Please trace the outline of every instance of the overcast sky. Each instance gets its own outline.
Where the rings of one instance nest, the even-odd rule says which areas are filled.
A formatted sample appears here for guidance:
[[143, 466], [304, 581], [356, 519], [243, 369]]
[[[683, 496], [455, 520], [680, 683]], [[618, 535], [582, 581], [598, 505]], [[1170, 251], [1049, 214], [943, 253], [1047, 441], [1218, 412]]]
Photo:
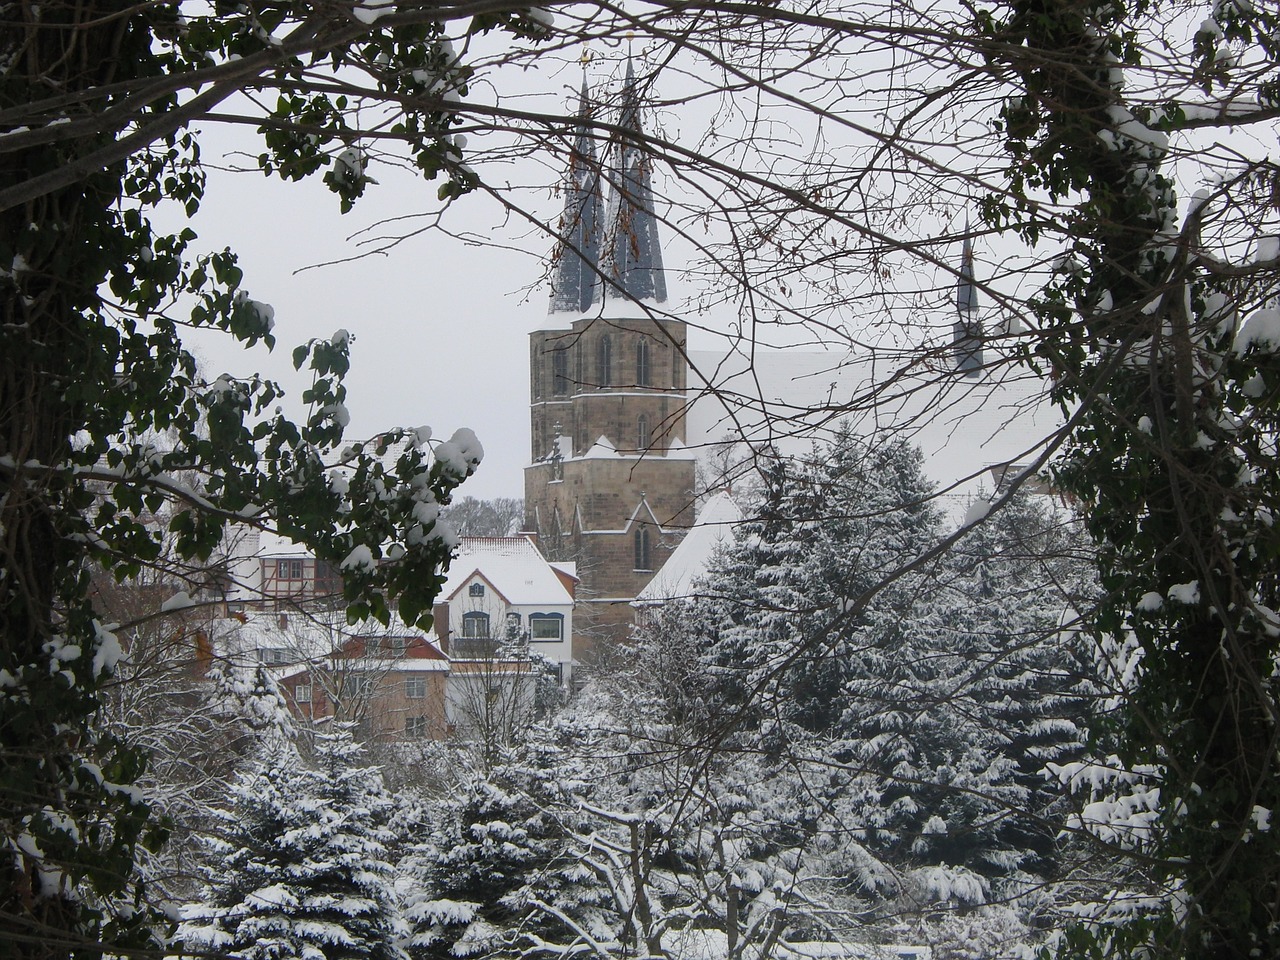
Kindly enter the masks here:
[[[528, 441], [528, 332], [546, 321], [546, 288], [528, 290], [538, 280], [550, 243], [525, 227], [503, 226], [503, 213], [492, 199], [479, 193], [459, 200], [444, 223], [488, 235], [499, 243], [526, 245], [528, 254], [497, 246], [469, 245], [438, 230], [428, 230], [385, 253], [333, 264], [360, 253], [359, 240], [387, 233], [381, 230], [352, 239], [352, 235], [382, 219], [408, 216], [439, 207], [433, 185], [388, 168], [370, 170], [381, 181], [346, 217], [339, 214], [338, 201], [316, 177], [306, 183], [286, 183], [254, 173], [214, 173], [196, 228], [202, 249], [232, 248], [240, 257], [247, 294], [274, 307], [277, 350], [236, 351], [220, 336], [189, 339], [211, 377], [225, 371], [238, 375], [260, 372], [281, 379], [295, 403], [307, 382], [291, 371], [290, 354], [295, 345], [345, 327], [354, 337], [348, 403], [352, 417], [348, 437], [360, 440], [389, 427], [429, 425], [443, 438], [462, 425], [474, 429], [486, 448], [485, 462], [461, 493], [479, 497], [522, 496]], [[557, 202], [545, 190], [522, 195], [546, 217]], [[401, 233], [415, 225], [402, 220], [391, 228]]]

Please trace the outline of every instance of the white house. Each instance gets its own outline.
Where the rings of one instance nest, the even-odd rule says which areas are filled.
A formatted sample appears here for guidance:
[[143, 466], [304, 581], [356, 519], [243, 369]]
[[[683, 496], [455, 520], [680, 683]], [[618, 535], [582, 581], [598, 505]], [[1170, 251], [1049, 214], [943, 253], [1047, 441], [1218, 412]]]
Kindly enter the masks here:
[[435, 632], [452, 661], [491, 658], [504, 640], [527, 640], [529, 652], [546, 658], [556, 665], [562, 683], [570, 682], [573, 668], [574, 596], [577, 580], [572, 564], [549, 564], [529, 536], [462, 538], [435, 610]]

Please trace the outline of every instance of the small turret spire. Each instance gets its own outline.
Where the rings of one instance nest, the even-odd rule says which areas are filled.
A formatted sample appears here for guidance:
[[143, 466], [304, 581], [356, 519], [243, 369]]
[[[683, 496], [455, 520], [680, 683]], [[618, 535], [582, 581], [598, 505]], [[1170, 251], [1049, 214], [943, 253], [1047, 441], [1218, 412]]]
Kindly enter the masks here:
[[628, 59], [619, 124], [621, 130], [616, 145], [617, 153], [613, 176], [613, 189], [608, 212], [607, 258], [604, 268], [609, 296], [640, 300], [665, 301], [667, 295], [660, 243], [650, 180], [650, 159], [644, 147], [640, 105], [632, 63]]
[[953, 325], [953, 337], [952, 350], [956, 369], [967, 376], [978, 376], [984, 363], [983, 352], [983, 332], [978, 311], [978, 296], [974, 280], [974, 263], [969, 224], [966, 220], [961, 263], [959, 268], [956, 295], [957, 318]]
[[603, 199], [595, 143], [590, 126], [591, 110], [585, 73], [586, 61], [584, 53], [584, 74], [580, 94], [574, 142], [570, 152], [569, 174], [565, 186], [565, 203], [559, 226], [559, 237], [552, 270], [549, 313], [564, 312], [580, 313], [588, 310], [599, 297], [598, 265], [601, 249]]

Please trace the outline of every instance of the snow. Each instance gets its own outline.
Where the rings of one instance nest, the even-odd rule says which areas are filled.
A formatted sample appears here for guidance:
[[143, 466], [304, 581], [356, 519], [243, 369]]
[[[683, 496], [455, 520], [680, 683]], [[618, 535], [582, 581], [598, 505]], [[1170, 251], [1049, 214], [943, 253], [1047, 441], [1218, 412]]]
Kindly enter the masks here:
[[1162, 595], [1157, 592], [1148, 592], [1141, 597], [1136, 605], [1137, 610], [1145, 612], [1154, 612], [1163, 608], [1164, 604], [1164, 599]]
[[450, 439], [437, 445], [434, 451], [435, 459], [446, 474], [455, 479], [460, 480], [472, 474], [483, 458], [483, 449], [474, 432], [466, 427], [456, 430]]
[[574, 602], [560, 578], [527, 535], [511, 537], [467, 537], [459, 539], [456, 557], [452, 563], [440, 595], [441, 600], [453, 600], [471, 583], [478, 578], [502, 596], [508, 604], [519, 606], [549, 605], [568, 606]]
[[728, 494], [719, 493], [704, 504], [693, 525], [662, 567], [636, 597], [636, 604], [658, 603], [693, 594], [695, 582], [706, 574], [711, 560], [716, 553], [733, 543], [735, 526], [743, 521], [743, 514]]
[[1236, 338], [1233, 349], [1237, 355], [1242, 355], [1248, 351], [1250, 347], [1256, 347], [1260, 350], [1280, 348], [1280, 309], [1272, 307], [1257, 311], [1248, 319]]
[[369, 545], [361, 544], [353, 548], [350, 552], [340, 563], [340, 569], [345, 570], [355, 569], [369, 571], [375, 567], [375, 562]]
[[360, 22], [366, 25], [371, 25], [381, 18], [396, 12], [395, 0], [364, 0], [364, 2], [355, 4], [352, 8], [352, 14]]
[[196, 602], [192, 599], [187, 591], [178, 591], [160, 604], [160, 612], [164, 613], [177, 611], [187, 609], [196, 605]]
[[989, 501], [979, 499], [975, 499], [969, 505], [962, 519], [961, 526], [966, 527], [974, 525], [986, 517], [990, 512], [992, 505]]
[[1174, 585], [1168, 589], [1168, 596], [1169, 600], [1189, 605], [1194, 605], [1200, 602], [1200, 588], [1198, 580], [1194, 580], [1187, 583]]
[[105, 628], [98, 621], [94, 621], [95, 639], [95, 650], [93, 660], [93, 669], [94, 675], [99, 677], [112, 674], [124, 653], [117, 636]]
[[615, 458], [619, 456], [616, 449], [604, 435], [601, 435], [584, 454], [582, 459], [604, 459]]

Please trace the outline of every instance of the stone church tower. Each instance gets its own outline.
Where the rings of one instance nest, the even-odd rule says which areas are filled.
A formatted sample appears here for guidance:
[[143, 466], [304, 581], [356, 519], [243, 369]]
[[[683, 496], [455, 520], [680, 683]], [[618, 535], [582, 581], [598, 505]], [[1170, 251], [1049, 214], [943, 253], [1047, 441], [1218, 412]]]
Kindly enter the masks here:
[[632, 616], [630, 603], [668, 557], [693, 520], [695, 456], [685, 448], [685, 408], [687, 400], [686, 324], [665, 314], [666, 286], [650, 181], [650, 161], [642, 145], [641, 110], [633, 73], [629, 64], [608, 172], [598, 163], [587, 88], [584, 81], [553, 271], [548, 325], [530, 335], [531, 463], [525, 471], [526, 522], [550, 559], [577, 561], [586, 659], [593, 641], [623, 636]]

